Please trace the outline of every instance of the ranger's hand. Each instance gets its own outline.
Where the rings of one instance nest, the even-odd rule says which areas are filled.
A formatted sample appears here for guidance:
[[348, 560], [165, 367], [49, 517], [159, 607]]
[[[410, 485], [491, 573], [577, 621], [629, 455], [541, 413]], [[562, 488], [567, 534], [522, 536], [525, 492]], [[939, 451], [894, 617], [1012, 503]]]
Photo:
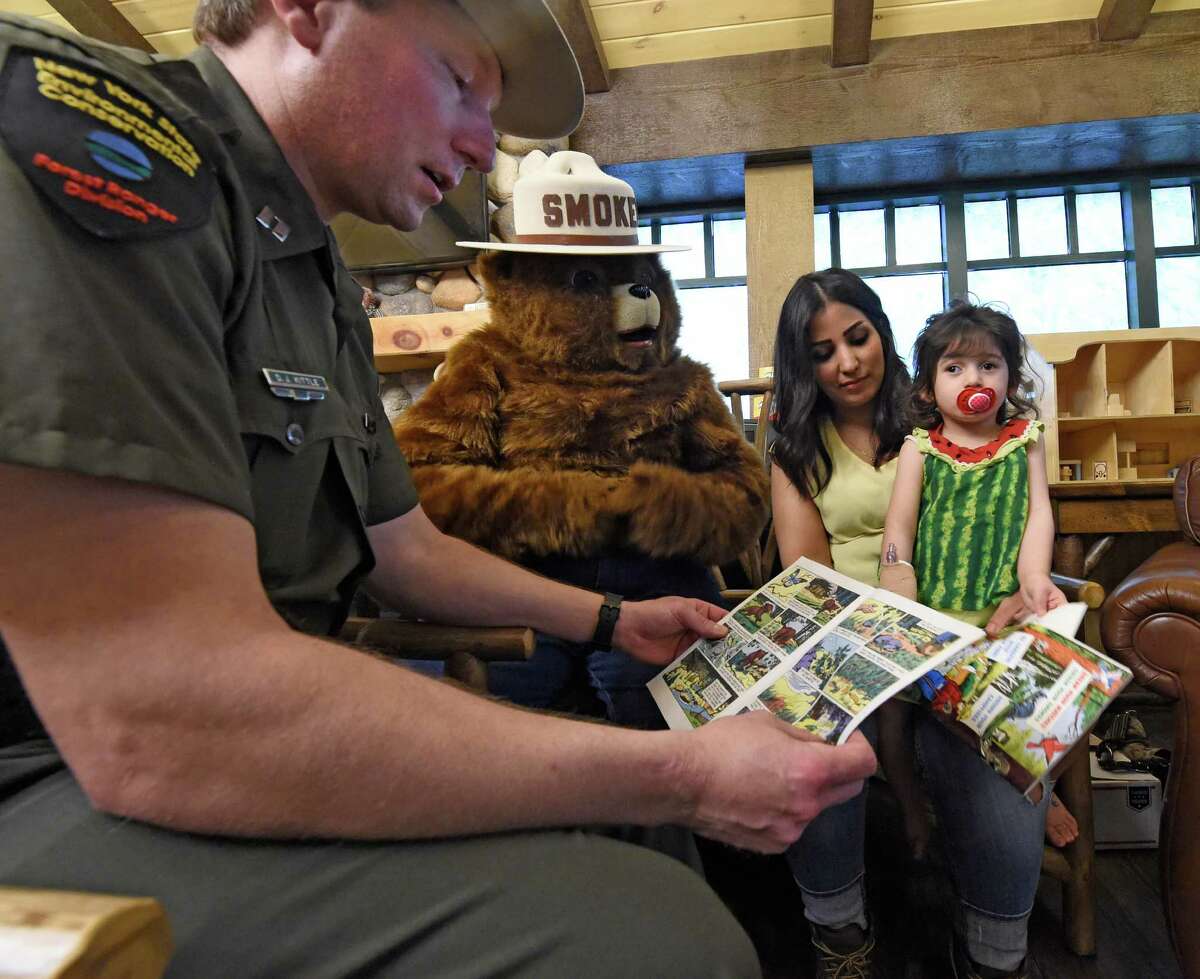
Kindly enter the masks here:
[[755, 711], [748, 715], [715, 721], [694, 732], [681, 735], [690, 742], [689, 762], [681, 777], [694, 791], [691, 807], [683, 821], [701, 835], [757, 852], [779, 852], [791, 845], [822, 810], [855, 797], [862, 791], [864, 782], [876, 769], [875, 755], [866, 739], [856, 731], [843, 746], [830, 746], [813, 735], [790, 726], [766, 711]]
[[729, 630], [718, 622], [727, 614], [725, 610], [702, 600], [677, 597], [667, 597], [646, 601], [622, 602], [613, 637], [613, 646], [646, 663], [666, 665], [698, 638], [718, 640], [724, 637]]

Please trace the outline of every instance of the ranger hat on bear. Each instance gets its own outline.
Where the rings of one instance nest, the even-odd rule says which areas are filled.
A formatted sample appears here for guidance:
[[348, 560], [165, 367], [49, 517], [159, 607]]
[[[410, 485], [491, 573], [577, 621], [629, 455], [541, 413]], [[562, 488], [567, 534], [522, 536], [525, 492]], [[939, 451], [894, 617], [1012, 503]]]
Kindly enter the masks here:
[[582, 117], [584, 102], [584, 88], [578, 63], [560, 27], [543, 0], [458, 0], [458, 4], [471, 18], [491, 45], [502, 70], [503, 85], [500, 103], [493, 113], [493, 124], [500, 132], [527, 138], [557, 138], [573, 132]]
[[637, 206], [632, 188], [625, 182], [602, 172], [591, 156], [580, 152], [560, 151], [548, 157], [536, 149], [523, 159], [513, 189], [513, 199], [515, 235], [511, 241], [482, 242], [458, 241], [458, 246], [502, 251], [598, 255], [643, 254], [688, 250], [688, 245], [639, 244]]

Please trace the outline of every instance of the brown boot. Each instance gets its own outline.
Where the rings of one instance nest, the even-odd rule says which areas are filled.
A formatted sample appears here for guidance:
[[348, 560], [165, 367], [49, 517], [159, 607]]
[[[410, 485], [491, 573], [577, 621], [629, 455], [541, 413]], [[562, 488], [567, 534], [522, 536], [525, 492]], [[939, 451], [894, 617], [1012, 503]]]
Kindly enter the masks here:
[[834, 929], [817, 925], [812, 925], [812, 943], [817, 951], [817, 979], [870, 979], [874, 974], [872, 970], [872, 959], [875, 942], [870, 930], [853, 924]]

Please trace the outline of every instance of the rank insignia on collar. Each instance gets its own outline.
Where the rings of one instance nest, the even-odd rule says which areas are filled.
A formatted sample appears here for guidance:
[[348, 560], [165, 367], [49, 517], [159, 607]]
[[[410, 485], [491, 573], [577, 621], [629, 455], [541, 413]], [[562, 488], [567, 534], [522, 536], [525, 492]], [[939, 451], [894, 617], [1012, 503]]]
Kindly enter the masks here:
[[323, 400], [330, 388], [325, 378], [319, 375], [263, 368], [262, 372], [271, 391], [277, 397], [301, 401]]
[[215, 190], [214, 173], [176, 115], [127, 80], [88, 61], [72, 59], [16, 46], [8, 51], [0, 75], [0, 136], [12, 159], [34, 186], [59, 209], [91, 233], [110, 239], [149, 238], [197, 227], [208, 219]]

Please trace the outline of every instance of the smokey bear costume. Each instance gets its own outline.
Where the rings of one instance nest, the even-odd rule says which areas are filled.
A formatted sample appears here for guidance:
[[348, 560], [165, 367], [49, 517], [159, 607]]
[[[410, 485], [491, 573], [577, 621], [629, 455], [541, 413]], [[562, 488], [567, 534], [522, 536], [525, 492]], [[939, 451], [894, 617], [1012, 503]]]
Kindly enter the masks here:
[[[636, 205], [629, 185], [603, 174], [585, 154], [561, 151], [548, 158], [536, 151], [525, 158], [514, 191], [516, 237], [513, 243], [464, 243], [491, 250], [479, 261], [490, 308], [490, 323], [453, 346], [435, 383], [393, 426], [427, 513], [438, 527], [556, 579], [636, 600], [674, 594], [720, 602], [708, 566], [727, 562], [756, 541], [767, 516], [768, 485], [763, 464], [732, 421], [707, 368], [679, 354], [680, 313], [672, 284], [656, 253], [673, 246], [637, 245]], [[662, 726], [661, 717], [643, 686], [661, 667], [636, 662], [623, 653], [541, 636], [529, 663], [491, 665], [491, 692], [530, 706], [572, 710], [595, 708], [597, 695], [610, 720], [638, 726]]]

